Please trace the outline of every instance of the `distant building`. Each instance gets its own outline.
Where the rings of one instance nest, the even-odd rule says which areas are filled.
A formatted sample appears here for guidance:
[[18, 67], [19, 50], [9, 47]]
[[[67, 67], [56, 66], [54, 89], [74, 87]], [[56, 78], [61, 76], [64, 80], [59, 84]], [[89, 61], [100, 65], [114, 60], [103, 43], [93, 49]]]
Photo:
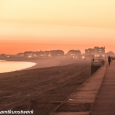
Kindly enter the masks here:
[[79, 50], [69, 50], [68, 53], [68, 57], [71, 58], [79, 58], [77, 57], [81, 56], [81, 51]]
[[36, 52], [33, 52], [32, 55], [33, 58], [36, 58], [37, 57]]
[[79, 50], [69, 50], [68, 53], [70, 55], [81, 55], [81, 51]]
[[24, 55], [24, 53], [19, 53], [18, 52], [17, 57], [23, 57]]
[[35, 52], [37, 57], [40, 58], [45, 57], [45, 52], [43, 51], [38, 51], [36, 52]]
[[7, 57], [13, 58], [17, 56], [15, 55], [7, 55]]
[[31, 51], [26, 51], [25, 53], [24, 51], [24, 56], [30, 58], [32, 58], [33, 52]]
[[115, 56], [114, 52], [112, 51], [110, 51], [106, 53], [106, 56]]
[[0, 57], [5, 58], [7, 56], [5, 54], [1, 54]]
[[35, 52], [37, 57], [40, 57], [40, 51], [36, 51], [38, 52]]
[[51, 57], [63, 57], [64, 55], [64, 51], [60, 50], [51, 50], [50, 53], [51, 53]]
[[95, 50], [91, 48], [87, 49], [85, 49], [85, 54], [88, 55], [94, 55]]
[[105, 54], [105, 47], [95, 47], [93, 48], [85, 49], [85, 55], [93, 56], [97, 57], [106, 55]]
[[105, 55], [105, 47], [94, 47], [95, 56], [96, 56], [100, 55], [98, 56], [102, 55], [100, 56]]
[[45, 57], [53, 57], [51, 55], [51, 51], [45, 51]]

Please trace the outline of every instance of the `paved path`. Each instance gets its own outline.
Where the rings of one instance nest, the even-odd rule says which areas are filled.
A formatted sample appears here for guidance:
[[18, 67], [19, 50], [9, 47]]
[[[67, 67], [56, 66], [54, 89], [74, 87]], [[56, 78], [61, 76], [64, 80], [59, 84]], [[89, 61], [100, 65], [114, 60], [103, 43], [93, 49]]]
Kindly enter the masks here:
[[109, 66], [108, 66], [105, 77], [104, 78], [102, 85], [100, 89], [97, 97], [92, 110], [91, 115], [115, 115], [115, 61], [112, 61], [111, 65]]
[[[54, 112], [49, 115], [89, 115], [92, 109], [92, 105], [93, 105], [97, 96], [99, 90], [102, 84], [103, 80], [104, 77], [106, 72], [107, 64], [106, 64], [103, 66], [95, 73], [83, 84], [82, 84], [80, 88], [78, 89], [63, 102]], [[99, 113], [98, 115], [100, 115]]]

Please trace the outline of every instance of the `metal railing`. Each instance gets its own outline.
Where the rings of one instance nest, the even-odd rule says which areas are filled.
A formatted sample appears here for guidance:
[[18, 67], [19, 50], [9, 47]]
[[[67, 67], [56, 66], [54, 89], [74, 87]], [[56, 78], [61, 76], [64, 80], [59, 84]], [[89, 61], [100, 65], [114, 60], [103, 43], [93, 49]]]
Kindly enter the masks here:
[[91, 65], [97, 66], [101, 65], [100, 66], [104, 65], [104, 61], [105, 63], [104, 59], [95, 59], [95, 58], [91, 60]]

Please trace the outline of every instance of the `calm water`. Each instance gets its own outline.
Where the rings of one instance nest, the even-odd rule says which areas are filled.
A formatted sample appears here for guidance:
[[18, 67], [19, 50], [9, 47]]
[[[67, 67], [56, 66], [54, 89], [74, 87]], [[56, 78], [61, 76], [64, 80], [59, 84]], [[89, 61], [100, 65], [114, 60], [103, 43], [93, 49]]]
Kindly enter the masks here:
[[10, 61], [0, 60], [0, 73], [9, 72], [23, 69], [31, 67], [35, 65], [36, 65], [36, 63], [28, 62], [18, 62]]

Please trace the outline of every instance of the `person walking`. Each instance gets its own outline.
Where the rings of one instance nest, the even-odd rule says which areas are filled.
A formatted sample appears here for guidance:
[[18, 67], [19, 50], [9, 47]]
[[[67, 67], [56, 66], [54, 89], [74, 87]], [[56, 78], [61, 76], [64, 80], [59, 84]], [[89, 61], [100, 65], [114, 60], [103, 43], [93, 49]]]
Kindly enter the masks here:
[[108, 61], [110, 67], [111, 58], [112, 57], [108, 56]]

